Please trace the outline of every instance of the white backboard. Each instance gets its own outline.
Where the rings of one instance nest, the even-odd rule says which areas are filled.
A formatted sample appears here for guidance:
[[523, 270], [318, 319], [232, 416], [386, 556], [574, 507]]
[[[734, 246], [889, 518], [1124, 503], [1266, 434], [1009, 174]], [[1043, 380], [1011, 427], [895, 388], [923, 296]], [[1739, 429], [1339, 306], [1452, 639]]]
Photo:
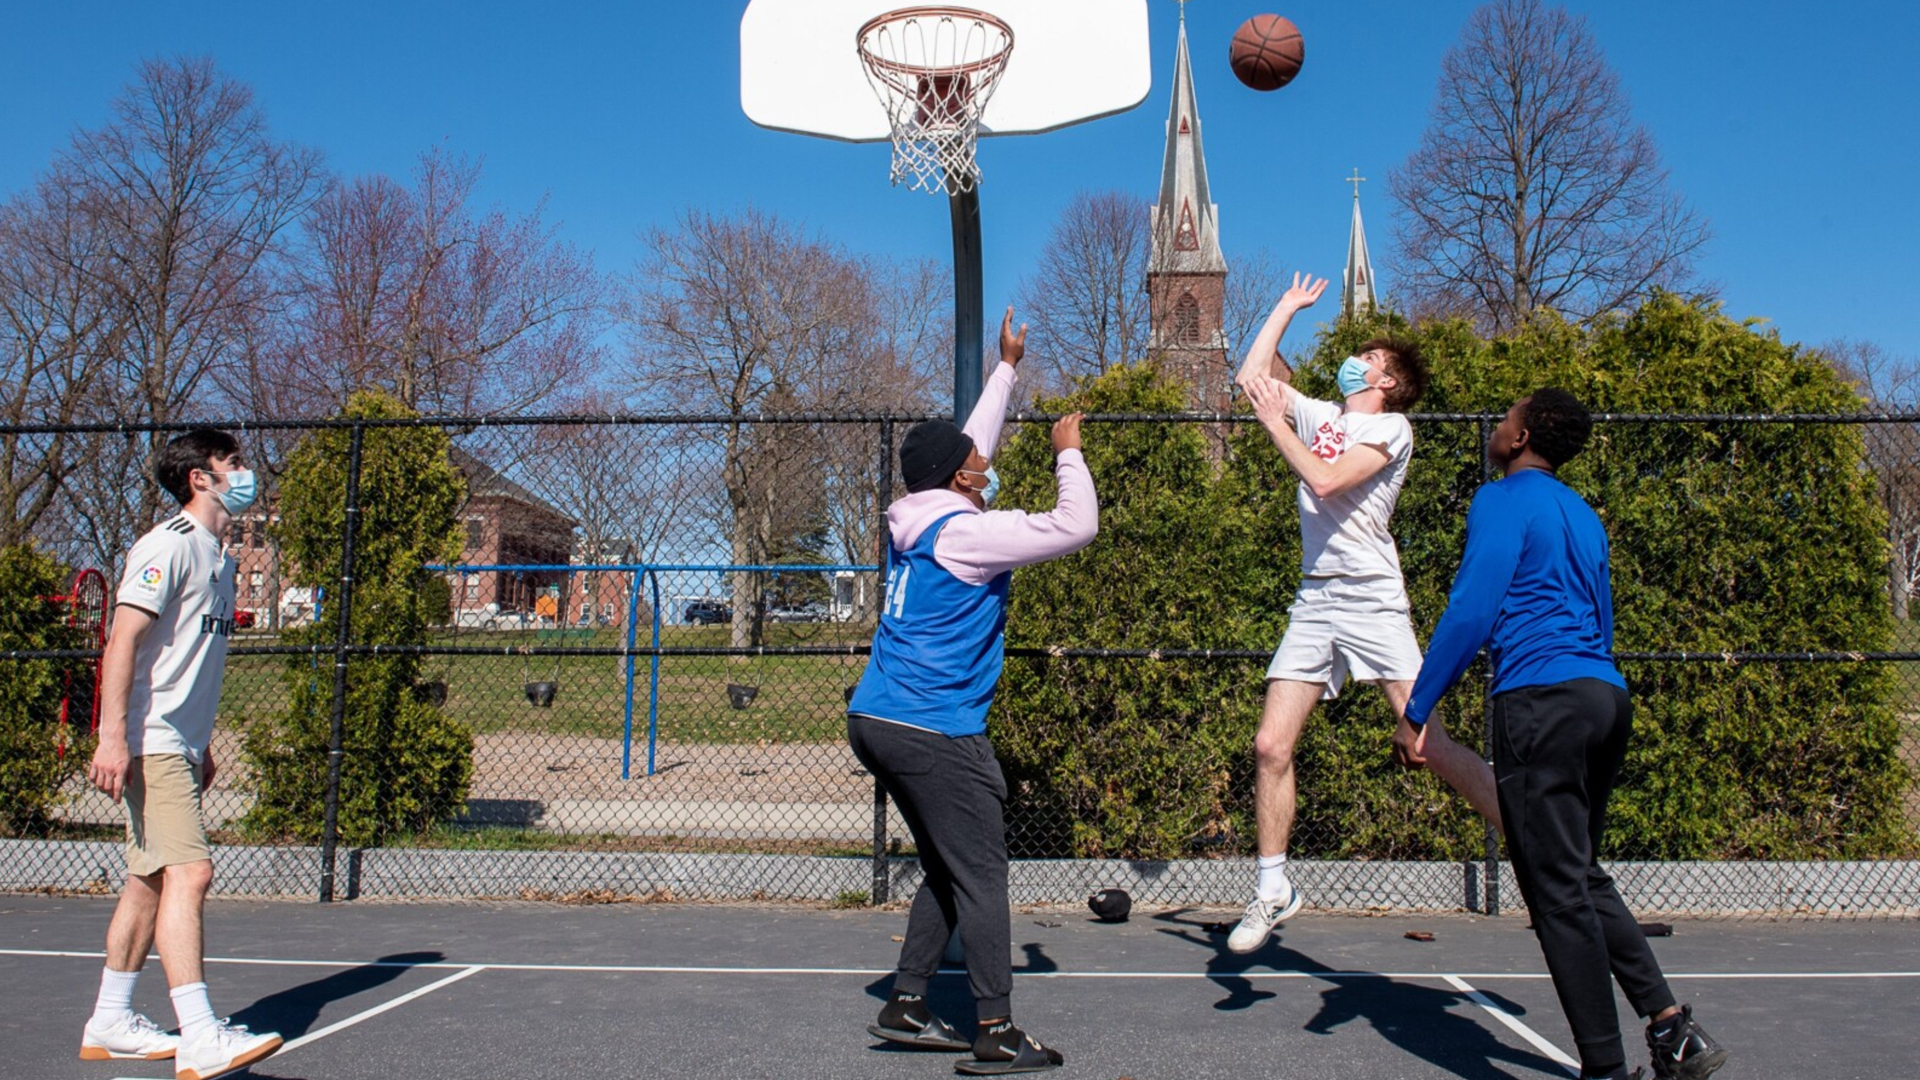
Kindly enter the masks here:
[[[1123, 112], [1143, 102], [1152, 85], [1147, 0], [970, 0], [956, 5], [990, 13], [1007, 23], [1015, 37], [1011, 58], [982, 118], [981, 136], [1039, 133]], [[741, 103], [748, 118], [762, 127], [853, 142], [885, 141], [892, 137], [886, 113], [869, 83], [855, 42], [859, 28], [875, 15], [915, 4], [892, 0], [751, 0], [741, 22]]]

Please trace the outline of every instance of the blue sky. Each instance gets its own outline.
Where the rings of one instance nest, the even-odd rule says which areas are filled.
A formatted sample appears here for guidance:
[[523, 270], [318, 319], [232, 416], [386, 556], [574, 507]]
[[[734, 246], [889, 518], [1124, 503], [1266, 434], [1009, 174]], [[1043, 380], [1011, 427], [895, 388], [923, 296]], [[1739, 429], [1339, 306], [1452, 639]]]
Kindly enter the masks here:
[[[630, 268], [640, 249], [637, 233], [690, 207], [770, 209], [860, 252], [950, 259], [944, 200], [887, 187], [885, 146], [851, 146], [756, 129], [739, 111], [737, 32], [744, 3], [400, 3], [259, 4], [103, 2], [15, 6], [0, 44], [0, 193], [22, 188], [76, 127], [97, 124], [142, 56], [203, 53], [254, 88], [277, 136], [321, 149], [338, 174], [405, 173], [421, 150], [436, 145], [485, 159], [484, 199], [523, 210], [546, 198], [549, 218], [608, 269]], [[1920, 9], [1896, 0], [1857, 0], [1814, 6], [1769, 0], [1573, 0], [1567, 6], [1586, 16], [1683, 192], [1716, 232], [1699, 266], [1736, 316], [1765, 318], [1790, 340], [1868, 339], [1897, 355], [1920, 358], [1920, 332], [1907, 305], [1920, 233], [1913, 178], [1920, 170], [1914, 111], [1920, 104]], [[1418, 143], [1442, 58], [1476, 4], [1470, 1], [1194, 0], [1187, 13], [1210, 170], [1228, 256], [1265, 247], [1280, 266], [1337, 275], [1345, 250], [1351, 168], [1373, 178], [1361, 194], [1384, 291], [1395, 289], [1384, 178]], [[1139, 110], [1047, 136], [990, 140], [982, 146], [987, 309], [1004, 303], [1061, 209], [1079, 189], [1122, 189], [1150, 202], [1157, 183], [1179, 5], [1152, 0], [1155, 90]], [[1303, 28], [1307, 65], [1292, 87], [1267, 95], [1241, 88], [1225, 65], [1226, 41], [1244, 17], [1276, 9]]]

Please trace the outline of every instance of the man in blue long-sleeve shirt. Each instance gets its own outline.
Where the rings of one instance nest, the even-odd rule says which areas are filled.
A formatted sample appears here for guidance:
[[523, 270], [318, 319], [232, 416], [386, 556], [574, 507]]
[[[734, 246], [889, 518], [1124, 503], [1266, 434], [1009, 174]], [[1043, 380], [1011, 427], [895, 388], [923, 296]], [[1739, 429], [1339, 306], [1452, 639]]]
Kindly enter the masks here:
[[1410, 726], [1396, 736], [1396, 751], [1405, 762], [1422, 761], [1427, 718], [1484, 645], [1492, 657], [1492, 724], [1498, 800], [1513, 866], [1556, 988], [1580, 1052], [1583, 1077], [1628, 1077], [1609, 972], [1637, 1011], [1651, 1020], [1646, 1034], [1656, 1077], [1708, 1077], [1728, 1056], [1676, 1001], [1641, 930], [1597, 860], [1607, 801], [1624, 757], [1631, 726], [1631, 700], [1614, 660], [1608, 536], [1598, 517], [1579, 495], [1556, 478], [1557, 469], [1585, 448], [1592, 420], [1582, 404], [1565, 391], [1545, 388], [1515, 403], [1492, 434], [1485, 452], [1504, 479], [1480, 488], [1469, 512], [1466, 545], [1446, 610], [1431, 639], [1405, 713]]

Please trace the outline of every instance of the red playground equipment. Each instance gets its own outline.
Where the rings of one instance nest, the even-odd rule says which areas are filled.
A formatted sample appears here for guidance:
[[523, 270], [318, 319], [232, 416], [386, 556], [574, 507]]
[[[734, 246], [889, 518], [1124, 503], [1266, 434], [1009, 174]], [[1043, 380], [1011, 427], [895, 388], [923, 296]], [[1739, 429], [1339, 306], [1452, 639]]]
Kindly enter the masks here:
[[[75, 577], [70, 593], [61, 599], [69, 604], [68, 624], [83, 631], [86, 647], [103, 650], [107, 631], [108, 585], [100, 569], [88, 568], [80, 571]], [[87, 663], [86, 673], [70, 675], [60, 714], [62, 727], [70, 739], [76, 733], [91, 735], [97, 730], [99, 715], [99, 683], [100, 661], [97, 657]]]

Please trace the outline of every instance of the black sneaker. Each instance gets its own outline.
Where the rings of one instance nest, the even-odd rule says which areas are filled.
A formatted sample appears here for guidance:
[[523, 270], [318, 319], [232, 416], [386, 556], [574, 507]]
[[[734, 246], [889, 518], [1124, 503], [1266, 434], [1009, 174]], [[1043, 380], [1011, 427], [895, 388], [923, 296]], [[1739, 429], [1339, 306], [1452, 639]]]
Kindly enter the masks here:
[[1690, 1005], [1686, 1005], [1676, 1014], [1656, 1023], [1649, 1024], [1646, 1034], [1654, 1075], [1660, 1079], [1704, 1080], [1723, 1065], [1729, 1054], [1693, 1019]]

